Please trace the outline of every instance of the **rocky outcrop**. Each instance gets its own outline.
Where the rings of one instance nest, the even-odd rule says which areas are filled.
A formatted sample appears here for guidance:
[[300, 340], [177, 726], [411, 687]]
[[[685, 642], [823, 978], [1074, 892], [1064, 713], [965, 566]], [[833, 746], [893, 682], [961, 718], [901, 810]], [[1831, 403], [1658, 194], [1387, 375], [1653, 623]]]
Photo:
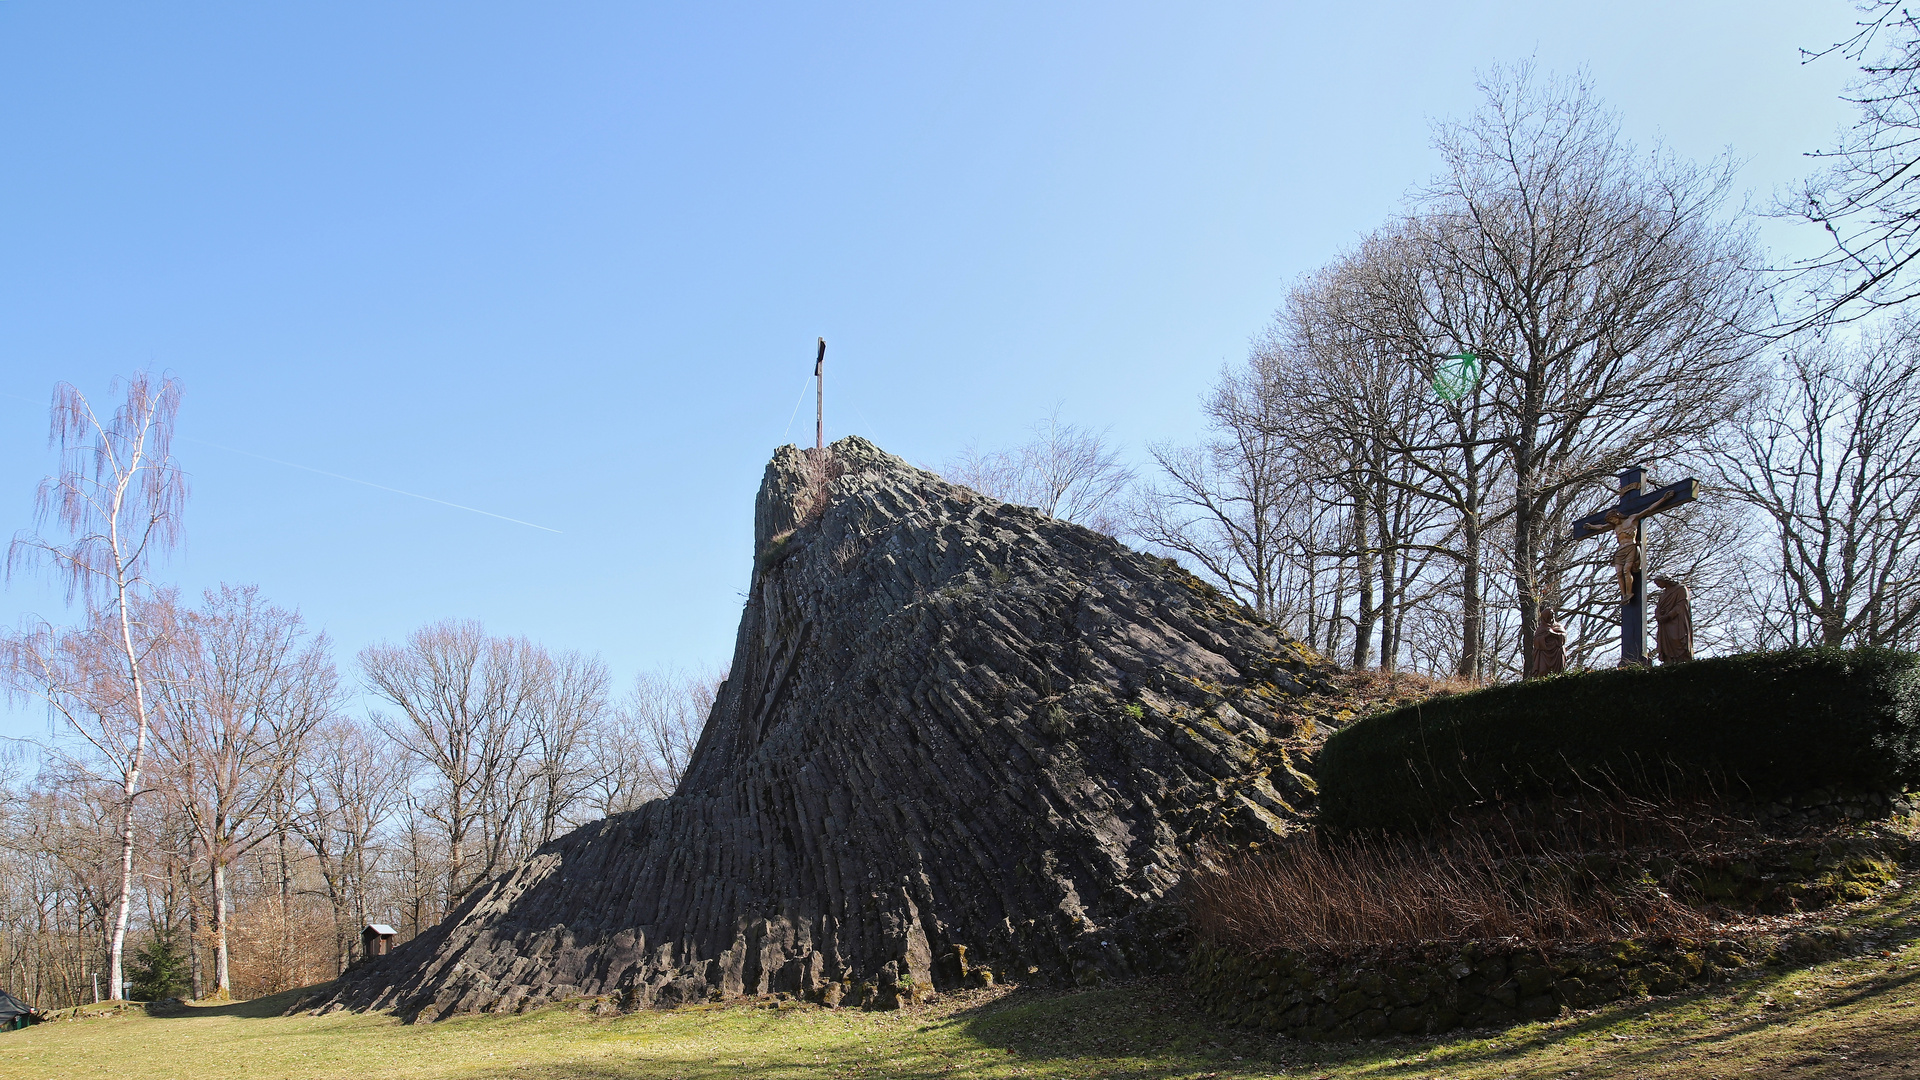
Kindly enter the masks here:
[[1182, 968], [1188, 955], [1175, 890], [1194, 843], [1205, 836], [1252, 844], [1293, 830], [1313, 792], [1297, 766], [1329, 668], [1173, 563], [1129, 550], [1109, 537], [956, 487], [854, 438], [832, 446], [832, 479], [790, 446], [769, 463], [756, 507], [755, 568], [729, 675], [677, 794], [569, 833], [472, 895], [437, 928], [347, 976], [332, 1003], [433, 1018], [470, 1010], [517, 1009], [570, 997], [603, 996], [628, 1007], [783, 991], [824, 1001], [890, 1004], [939, 988], [999, 978], [1081, 980]]

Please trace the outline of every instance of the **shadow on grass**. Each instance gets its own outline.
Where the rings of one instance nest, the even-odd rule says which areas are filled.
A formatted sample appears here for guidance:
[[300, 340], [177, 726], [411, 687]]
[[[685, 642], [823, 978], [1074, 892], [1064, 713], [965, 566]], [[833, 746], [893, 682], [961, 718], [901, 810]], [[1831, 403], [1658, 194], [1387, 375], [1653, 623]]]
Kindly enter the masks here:
[[296, 1010], [308, 999], [318, 999], [331, 991], [334, 983], [328, 982], [286, 991], [274, 995], [242, 1001], [214, 1004], [187, 1003], [175, 1004], [153, 1003], [146, 1007], [149, 1015], [166, 1019], [171, 1019], [221, 1016], [258, 1019], [283, 1017]]
[[[1024, 989], [932, 1008], [921, 1014], [850, 1015], [844, 1030], [821, 1030], [817, 1008], [784, 1013], [747, 1006], [707, 1010], [716, 1021], [729, 1012], [736, 1023], [764, 1017], [765, 1030], [747, 1036], [737, 1029], [721, 1035], [711, 1054], [691, 1055], [671, 1040], [636, 1038], [628, 1051], [597, 1060], [503, 1062], [468, 1074], [483, 1078], [609, 1080], [647, 1076], [691, 1080], [749, 1075], [777, 1080], [817, 1080], [822, 1077], [883, 1077], [899, 1080], [1012, 1075], [1069, 1078], [1162, 1078], [1271, 1076], [1301, 1062], [1300, 1044], [1222, 1025], [1199, 1010], [1179, 979], [1167, 976], [1082, 991]], [[1371, 1044], [1309, 1048], [1314, 1061], [1377, 1059], [1393, 1049]]]

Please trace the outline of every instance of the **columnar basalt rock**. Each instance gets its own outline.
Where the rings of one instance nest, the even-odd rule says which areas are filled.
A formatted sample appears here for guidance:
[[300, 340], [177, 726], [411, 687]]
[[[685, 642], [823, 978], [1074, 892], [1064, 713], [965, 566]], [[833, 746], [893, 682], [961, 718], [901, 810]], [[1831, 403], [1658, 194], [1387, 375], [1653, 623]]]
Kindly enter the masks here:
[[332, 1004], [434, 1018], [470, 1010], [516, 1009], [572, 997], [604, 997], [628, 1008], [782, 991], [833, 1003], [893, 1004], [941, 988], [1005, 977], [1066, 982], [1180, 968], [1187, 959], [1175, 887], [1197, 840], [1257, 843], [1295, 829], [1314, 790], [1300, 769], [1313, 693], [1327, 687], [1328, 666], [1172, 563], [1129, 550], [1109, 537], [944, 482], [854, 437], [832, 445], [832, 470], [810, 469], [806, 454], [786, 446], [769, 463], [756, 507], [754, 575], [729, 674], [677, 794], [572, 832], [473, 894], [436, 929], [347, 975]]

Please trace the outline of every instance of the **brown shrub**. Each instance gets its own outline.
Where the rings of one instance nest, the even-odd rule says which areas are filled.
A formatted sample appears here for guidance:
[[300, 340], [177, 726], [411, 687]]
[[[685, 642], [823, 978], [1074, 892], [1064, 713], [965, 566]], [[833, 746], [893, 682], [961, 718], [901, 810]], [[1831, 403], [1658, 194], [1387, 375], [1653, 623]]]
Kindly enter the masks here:
[[1339, 952], [1391, 944], [1506, 939], [1545, 943], [1607, 940], [1629, 936], [1702, 933], [1710, 924], [1709, 914], [1676, 898], [1672, 869], [1663, 880], [1645, 871], [1649, 856], [1663, 853], [1697, 857], [1757, 833], [1753, 825], [1710, 805], [1658, 804], [1616, 796], [1548, 806], [1503, 808], [1419, 837], [1360, 836], [1334, 840], [1307, 832], [1271, 849], [1230, 859], [1206, 858], [1188, 880], [1195, 930], [1210, 941], [1260, 952], [1283, 948]]
[[802, 486], [795, 496], [795, 515], [796, 527], [804, 527], [818, 522], [829, 502], [831, 482], [845, 473], [845, 466], [835, 458], [830, 448], [802, 450], [804, 465]]

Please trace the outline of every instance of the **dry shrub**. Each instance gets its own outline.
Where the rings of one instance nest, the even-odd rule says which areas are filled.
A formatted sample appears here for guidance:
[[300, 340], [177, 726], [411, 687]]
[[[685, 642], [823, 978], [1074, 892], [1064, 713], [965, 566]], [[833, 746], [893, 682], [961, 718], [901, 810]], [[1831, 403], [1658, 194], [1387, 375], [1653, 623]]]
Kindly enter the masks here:
[[1333, 683], [1345, 708], [1358, 718], [1408, 705], [1481, 689], [1482, 685], [1463, 678], [1433, 676], [1415, 672], [1388, 672], [1375, 669], [1344, 670], [1333, 676]]
[[1424, 700], [1482, 689], [1484, 684], [1456, 676], [1438, 676], [1408, 671], [1385, 671], [1377, 669], [1344, 670], [1337, 679], [1343, 689], [1369, 701]]
[[[231, 976], [235, 997], [244, 1000], [323, 982], [336, 976], [333, 916], [324, 902], [314, 895], [295, 892], [284, 907], [279, 893], [264, 888], [246, 900], [244, 917], [236, 917], [229, 927]], [[211, 981], [211, 948], [203, 951]]]
[[1210, 864], [1188, 878], [1195, 928], [1206, 939], [1258, 952], [1284, 948], [1334, 953], [1393, 944], [1505, 939], [1544, 943], [1700, 933], [1710, 926], [1709, 914], [1674, 897], [1671, 885], [1641, 870], [1642, 858], [1616, 858], [1623, 853], [1701, 856], [1757, 833], [1753, 826], [1709, 804], [1660, 804], [1613, 795], [1554, 805], [1498, 809], [1423, 836], [1330, 839], [1307, 832], [1262, 852]]
[[831, 482], [845, 473], [845, 465], [837, 460], [830, 448], [802, 450], [803, 462], [802, 484], [795, 497], [795, 515], [796, 527], [804, 527], [818, 522], [829, 502]]
[[864, 554], [867, 549], [861, 538], [856, 536], [848, 536], [833, 550], [832, 557], [834, 566], [837, 571], [844, 574]]

